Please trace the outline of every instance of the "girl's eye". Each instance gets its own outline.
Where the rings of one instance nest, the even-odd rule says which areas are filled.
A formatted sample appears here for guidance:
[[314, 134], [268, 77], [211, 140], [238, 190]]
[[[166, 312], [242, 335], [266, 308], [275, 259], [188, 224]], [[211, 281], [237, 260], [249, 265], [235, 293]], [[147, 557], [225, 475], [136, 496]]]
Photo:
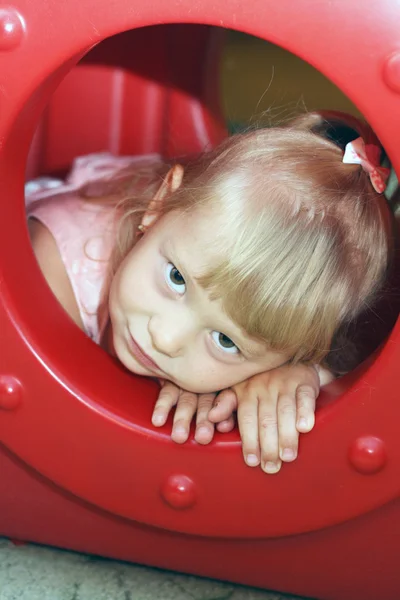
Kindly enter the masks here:
[[229, 354], [238, 354], [240, 351], [236, 345], [229, 337], [222, 333], [217, 331], [213, 331], [211, 335], [218, 348]]
[[165, 276], [167, 283], [171, 289], [180, 294], [184, 294], [186, 290], [186, 286], [185, 281], [183, 277], [177, 268], [171, 263], [167, 263], [165, 270]]

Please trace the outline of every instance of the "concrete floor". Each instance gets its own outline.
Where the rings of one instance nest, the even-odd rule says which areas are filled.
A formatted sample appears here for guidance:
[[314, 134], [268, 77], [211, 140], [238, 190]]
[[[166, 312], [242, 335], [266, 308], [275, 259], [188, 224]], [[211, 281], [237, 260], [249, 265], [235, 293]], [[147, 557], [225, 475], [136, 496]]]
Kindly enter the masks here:
[[34, 545], [15, 545], [6, 539], [0, 539], [0, 600], [287, 600], [294, 597], [272, 592], [267, 592], [159, 570]]

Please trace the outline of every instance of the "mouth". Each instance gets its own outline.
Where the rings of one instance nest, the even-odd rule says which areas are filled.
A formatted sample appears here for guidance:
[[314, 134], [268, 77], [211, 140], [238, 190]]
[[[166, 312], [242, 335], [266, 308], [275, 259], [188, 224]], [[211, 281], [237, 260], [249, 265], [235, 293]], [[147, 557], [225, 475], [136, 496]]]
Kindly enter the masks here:
[[153, 360], [146, 354], [133, 337], [129, 331], [129, 347], [132, 354], [137, 361], [144, 366], [153, 370], [162, 371], [155, 361]]

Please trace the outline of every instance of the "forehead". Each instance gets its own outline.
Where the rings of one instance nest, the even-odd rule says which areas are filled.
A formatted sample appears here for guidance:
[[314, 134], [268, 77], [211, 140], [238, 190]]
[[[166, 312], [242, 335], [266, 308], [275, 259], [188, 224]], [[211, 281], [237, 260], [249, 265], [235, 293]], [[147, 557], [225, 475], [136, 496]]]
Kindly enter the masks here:
[[190, 272], [191, 277], [199, 277], [210, 269], [221, 255], [223, 242], [221, 246], [222, 234], [221, 236], [223, 218], [218, 212], [208, 207], [202, 207], [185, 213], [172, 213], [166, 216], [160, 232], [164, 240], [173, 251], [179, 257]]

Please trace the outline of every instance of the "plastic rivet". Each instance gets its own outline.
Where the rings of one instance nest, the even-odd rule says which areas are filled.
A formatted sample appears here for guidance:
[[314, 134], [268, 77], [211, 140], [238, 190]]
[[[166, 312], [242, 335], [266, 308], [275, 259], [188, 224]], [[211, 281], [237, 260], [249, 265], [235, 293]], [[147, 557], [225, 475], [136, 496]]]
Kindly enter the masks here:
[[373, 474], [379, 472], [385, 467], [387, 460], [387, 455], [385, 445], [383, 441], [380, 438], [371, 436], [364, 436], [356, 439], [351, 445], [349, 451], [349, 460], [354, 469], [360, 473], [365, 474]]
[[196, 502], [197, 496], [195, 484], [188, 476], [176, 474], [178, 475], [172, 475], [166, 480], [161, 489], [161, 496], [166, 503], [171, 507], [175, 509], [186, 509], [192, 507]]
[[0, 8], [0, 51], [7, 51], [12, 50], [19, 46], [24, 38], [25, 32], [24, 20], [15, 8]]
[[383, 79], [386, 85], [395, 92], [400, 93], [400, 52], [395, 52], [385, 60], [383, 67]]
[[21, 403], [22, 399], [22, 387], [19, 381], [15, 377], [7, 375], [0, 375], [0, 409], [7, 410], [13, 410], [17, 408]]

